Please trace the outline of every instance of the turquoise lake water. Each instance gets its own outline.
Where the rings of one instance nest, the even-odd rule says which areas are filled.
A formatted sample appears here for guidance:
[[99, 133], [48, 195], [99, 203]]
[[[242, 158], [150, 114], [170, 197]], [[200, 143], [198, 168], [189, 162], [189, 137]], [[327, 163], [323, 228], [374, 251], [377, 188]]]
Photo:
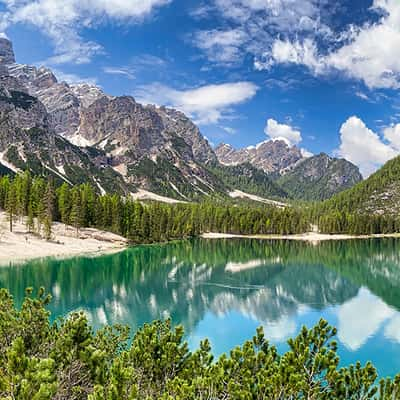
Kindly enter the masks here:
[[382, 376], [392, 376], [400, 370], [400, 239], [379, 239], [327, 242], [316, 245], [298, 242], [246, 240], [242, 239], [216, 240], [199, 239], [154, 246], [139, 246], [117, 254], [93, 258], [82, 257], [65, 260], [46, 259], [33, 261], [23, 265], [0, 266], [0, 287], [9, 288], [19, 306], [23, 298], [25, 287], [43, 287], [54, 296], [50, 308], [54, 316], [61, 316], [73, 311], [84, 310], [95, 327], [108, 323], [126, 323], [134, 330], [141, 325], [154, 319], [171, 317], [174, 323], [184, 324], [190, 346], [195, 348], [203, 338], [209, 337], [216, 356], [251, 338], [259, 325], [264, 326], [267, 337], [283, 352], [286, 348], [286, 340], [297, 334], [302, 325], [312, 326], [322, 317], [338, 328], [339, 353], [343, 364], [372, 361]]

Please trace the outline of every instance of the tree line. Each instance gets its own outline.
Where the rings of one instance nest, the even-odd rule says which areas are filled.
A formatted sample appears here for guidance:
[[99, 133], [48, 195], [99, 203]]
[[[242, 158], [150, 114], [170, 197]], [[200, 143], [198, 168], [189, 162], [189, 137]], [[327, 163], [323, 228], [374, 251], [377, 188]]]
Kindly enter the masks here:
[[81, 228], [90, 227], [111, 231], [127, 238], [133, 243], [152, 243], [197, 236], [205, 232], [217, 232], [235, 234], [297, 234], [310, 231], [312, 225], [318, 226], [319, 231], [325, 233], [372, 234], [400, 232], [400, 218], [392, 215], [368, 215], [339, 208], [327, 207], [325, 202], [312, 205], [304, 203], [283, 208], [267, 205], [234, 204], [230, 203], [223, 204], [220, 200], [212, 199], [198, 203], [165, 204], [154, 202], [144, 204], [131, 198], [113, 194], [100, 195], [95, 188], [88, 184], [72, 186], [66, 183], [57, 186], [52, 178], [34, 177], [27, 171], [12, 178], [5, 176], [0, 178], [0, 208], [6, 211], [11, 232], [16, 219], [24, 220], [29, 232], [40, 234], [47, 240], [52, 239], [52, 222], [57, 221], [74, 227], [78, 236]]
[[29, 171], [16, 176], [12, 179], [7, 176], [0, 178], [0, 208], [6, 211], [9, 222], [9, 229], [13, 231], [13, 222], [24, 217], [29, 232], [41, 233], [46, 239], [51, 238], [51, 227], [54, 220], [74, 227], [78, 234], [81, 227], [93, 227], [111, 231], [124, 236], [134, 243], [158, 242], [195, 236], [208, 231], [243, 234], [290, 234], [308, 231], [308, 224], [303, 213], [296, 208], [256, 207], [224, 205], [211, 202], [170, 204], [151, 202], [146, 204], [115, 194], [99, 195], [90, 184], [71, 186], [66, 183], [56, 187], [52, 178], [32, 177]]
[[322, 319], [311, 329], [303, 327], [298, 336], [288, 340], [288, 350], [283, 355], [267, 341], [262, 328], [258, 328], [252, 339], [235, 348], [227, 355], [214, 359], [209, 341], [204, 339], [197, 350], [189, 351], [182, 326], [172, 327], [170, 320], [147, 323], [131, 337], [128, 328], [120, 325], [104, 327], [94, 332], [84, 313], [74, 313], [51, 324], [48, 308], [50, 297], [41, 289], [36, 297], [32, 296], [32, 290], [28, 290], [26, 298], [20, 309], [16, 308], [9, 292], [2, 288], [0, 297], [0, 398], [24, 400], [132, 400], [136, 399], [193, 400], [203, 399], [250, 400], [267, 399], [276, 400], [313, 399], [317, 400], [352, 399], [365, 399], [388, 400], [400, 398], [400, 376], [378, 380], [377, 371], [371, 363], [339, 367], [340, 362], [335, 339], [336, 330]]

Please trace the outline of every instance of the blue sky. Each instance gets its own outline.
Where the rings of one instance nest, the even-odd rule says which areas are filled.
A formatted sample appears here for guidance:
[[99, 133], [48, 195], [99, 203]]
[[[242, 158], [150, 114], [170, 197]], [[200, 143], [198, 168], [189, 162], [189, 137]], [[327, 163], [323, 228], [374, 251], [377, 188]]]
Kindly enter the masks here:
[[0, 30], [13, 41], [18, 62], [48, 66], [54, 69], [59, 79], [74, 82], [85, 80], [98, 84], [108, 93], [115, 95], [128, 94], [140, 101], [173, 106], [184, 111], [197, 122], [205, 136], [213, 143], [226, 142], [238, 147], [253, 145], [269, 138], [282, 138], [312, 153], [326, 152], [330, 154], [345, 157], [359, 166], [366, 176], [400, 151], [400, 0], [344, 0], [335, 2], [324, 0], [80, 0], [0, 0]]

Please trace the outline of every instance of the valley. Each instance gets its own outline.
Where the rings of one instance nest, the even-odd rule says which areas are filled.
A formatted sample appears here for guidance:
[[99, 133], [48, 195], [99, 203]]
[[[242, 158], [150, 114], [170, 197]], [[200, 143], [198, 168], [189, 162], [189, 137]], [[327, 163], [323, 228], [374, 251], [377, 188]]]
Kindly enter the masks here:
[[[43, 62], [19, 63], [33, 58], [14, 53], [14, 43], [0, 31], [0, 398], [20, 400], [247, 399], [365, 399], [386, 400], [400, 397], [400, 302], [399, 297], [400, 195], [400, 126], [392, 115], [387, 125], [371, 110], [390, 96], [373, 90], [380, 79], [370, 72], [362, 87], [354, 81], [367, 65], [343, 74], [353, 80], [341, 102], [338, 95], [340, 87], [330, 62], [340, 69], [348, 59], [357, 65], [360, 48], [335, 58], [329, 52], [356, 38], [362, 27], [351, 24], [351, 32], [334, 35], [321, 14], [313, 21], [316, 4], [306, 2], [299, 7], [311, 13], [294, 22], [290, 19], [299, 12], [296, 1], [284, 6], [294, 15], [281, 19], [281, 2], [217, 1], [189, 11], [197, 23], [225, 6], [225, 29], [235, 20], [235, 29], [200, 31], [185, 35], [185, 46], [203, 37], [194, 54], [186, 55], [191, 67], [179, 72], [180, 55], [170, 55], [166, 44], [152, 48], [145, 43], [154, 31], [128, 41], [129, 32], [119, 33], [118, 40], [105, 33], [118, 53], [115, 61], [99, 43], [82, 41], [81, 34], [93, 31], [116, 16], [114, 29], [133, 21], [136, 29], [147, 22], [154, 4], [174, 8], [175, 1], [125, 2], [6, 1], [0, 8], [1, 26], [29, 20], [30, 28], [44, 24], [57, 53]], [[381, 129], [377, 134], [354, 114], [339, 126], [334, 110], [346, 113], [354, 104], [350, 94], [365, 102], [361, 109]], [[282, 24], [294, 31], [294, 42], [283, 36], [262, 35], [263, 47], [248, 37], [268, 17], [270, 29]], [[384, 69], [384, 89], [398, 89], [395, 61]], [[294, 63], [296, 79], [274, 73], [278, 61], [287, 69]], [[139, 56], [130, 54], [125, 66], [117, 66], [121, 53], [143, 45]], [[362, 26], [370, 30], [390, 17], [387, 13]], [[82, 79], [74, 72], [94, 73], [92, 61], [101, 61], [93, 78]], [[260, 132], [259, 120], [269, 113], [262, 141], [254, 140]], [[321, 32], [315, 43], [298, 32]], [[367, 12], [386, 7], [391, 2], [374, 2]], [[175, 31], [183, 18], [179, 9], [176, 27], [168, 23], [168, 34]], [[331, 40], [326, 52], [319, 52], [317, 42]], [[252, 62], [244, 70], [233, 72], [241, 61]], [[244, 56], [243, 46], [262, 53]], [[259, 19], [257, 13], [268, 7], [271, 12]], [[186, 83], [190, 76], [196, 76], [197, 87]], [[310, 85], [299, 97], [295, 87]], [[71, 32], [71, 19], [83, 28]], [[28, 52], [43, 50], [39, 41]], [[27, 50], [24, 43], [17, 38], [18, 48]], [[68, 63], [70, 74], [58, 68]], [[389, 32], [400, 24], [391, 20]], [[163, 58], [149, 54], [163, 50]], [[324, 95], [333, 90], [328, 104]], [[214, 67], [228, 74], [216, 75]], [[214, 83], [205, 84], [210, 73]], [[164, 27], [160, 18], [157, 30]], [[329, 71], [329, 79], [320, 79]]]
[[0, 140], [0, 171], [11, 173], [27, 170], [36, 175], [51, 176], [59, 182], [74, 184], [91, 183], [100, 193], [113, 192], [125, 195], [143, 190], [162, 196], [183, 201], [197, 201], [207, 198], [228, 198], [230, 192], [237, 190], [266, 198], [296, 200], [325, 199], [358, 183], [362, 178], [357, 168], [349, 162], [332, 158], [322, 154], [306, 158], [301, 150], [280, 140], [270, 140], [248, 149], [236, 150], [228, 145], [220, 145], [214, 150], [195, 124], [182, 112], [170, 108], [138, 104], [133, 97], [127, 96], [116, 97], [105, 94], [99, 87], [88, 84], [69, 85], [65, 82], [59, 82], [49, 68], [17, 64], [11, 41], [0, 37], [0, 126], [2, 133]]

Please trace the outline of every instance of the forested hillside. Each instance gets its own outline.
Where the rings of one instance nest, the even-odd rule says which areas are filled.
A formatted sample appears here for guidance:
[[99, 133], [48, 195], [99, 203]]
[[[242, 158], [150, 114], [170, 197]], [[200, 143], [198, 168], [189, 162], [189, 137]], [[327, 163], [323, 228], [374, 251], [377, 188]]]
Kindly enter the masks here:
[[288, 194], [263, 171], [254, 167], [249, 163], [230, 166], [220, 165], [215, 165], [209, 168], [212, 173], [222, 180], [229, 189], [234, 190], [239, 189], [248, 193], [269, 198], [276, 198], [283, 199], [288, 197]]
[[388, 215], [398, 216], [400, 213], [400, 156], [389, 161], [376, 172], [367, 179], [351, 189], [337, 195], [323, 203], [319, 209], [321, 214], [337, 210], [341, 212], [352, 213], [356, 212], [361, 214]]

